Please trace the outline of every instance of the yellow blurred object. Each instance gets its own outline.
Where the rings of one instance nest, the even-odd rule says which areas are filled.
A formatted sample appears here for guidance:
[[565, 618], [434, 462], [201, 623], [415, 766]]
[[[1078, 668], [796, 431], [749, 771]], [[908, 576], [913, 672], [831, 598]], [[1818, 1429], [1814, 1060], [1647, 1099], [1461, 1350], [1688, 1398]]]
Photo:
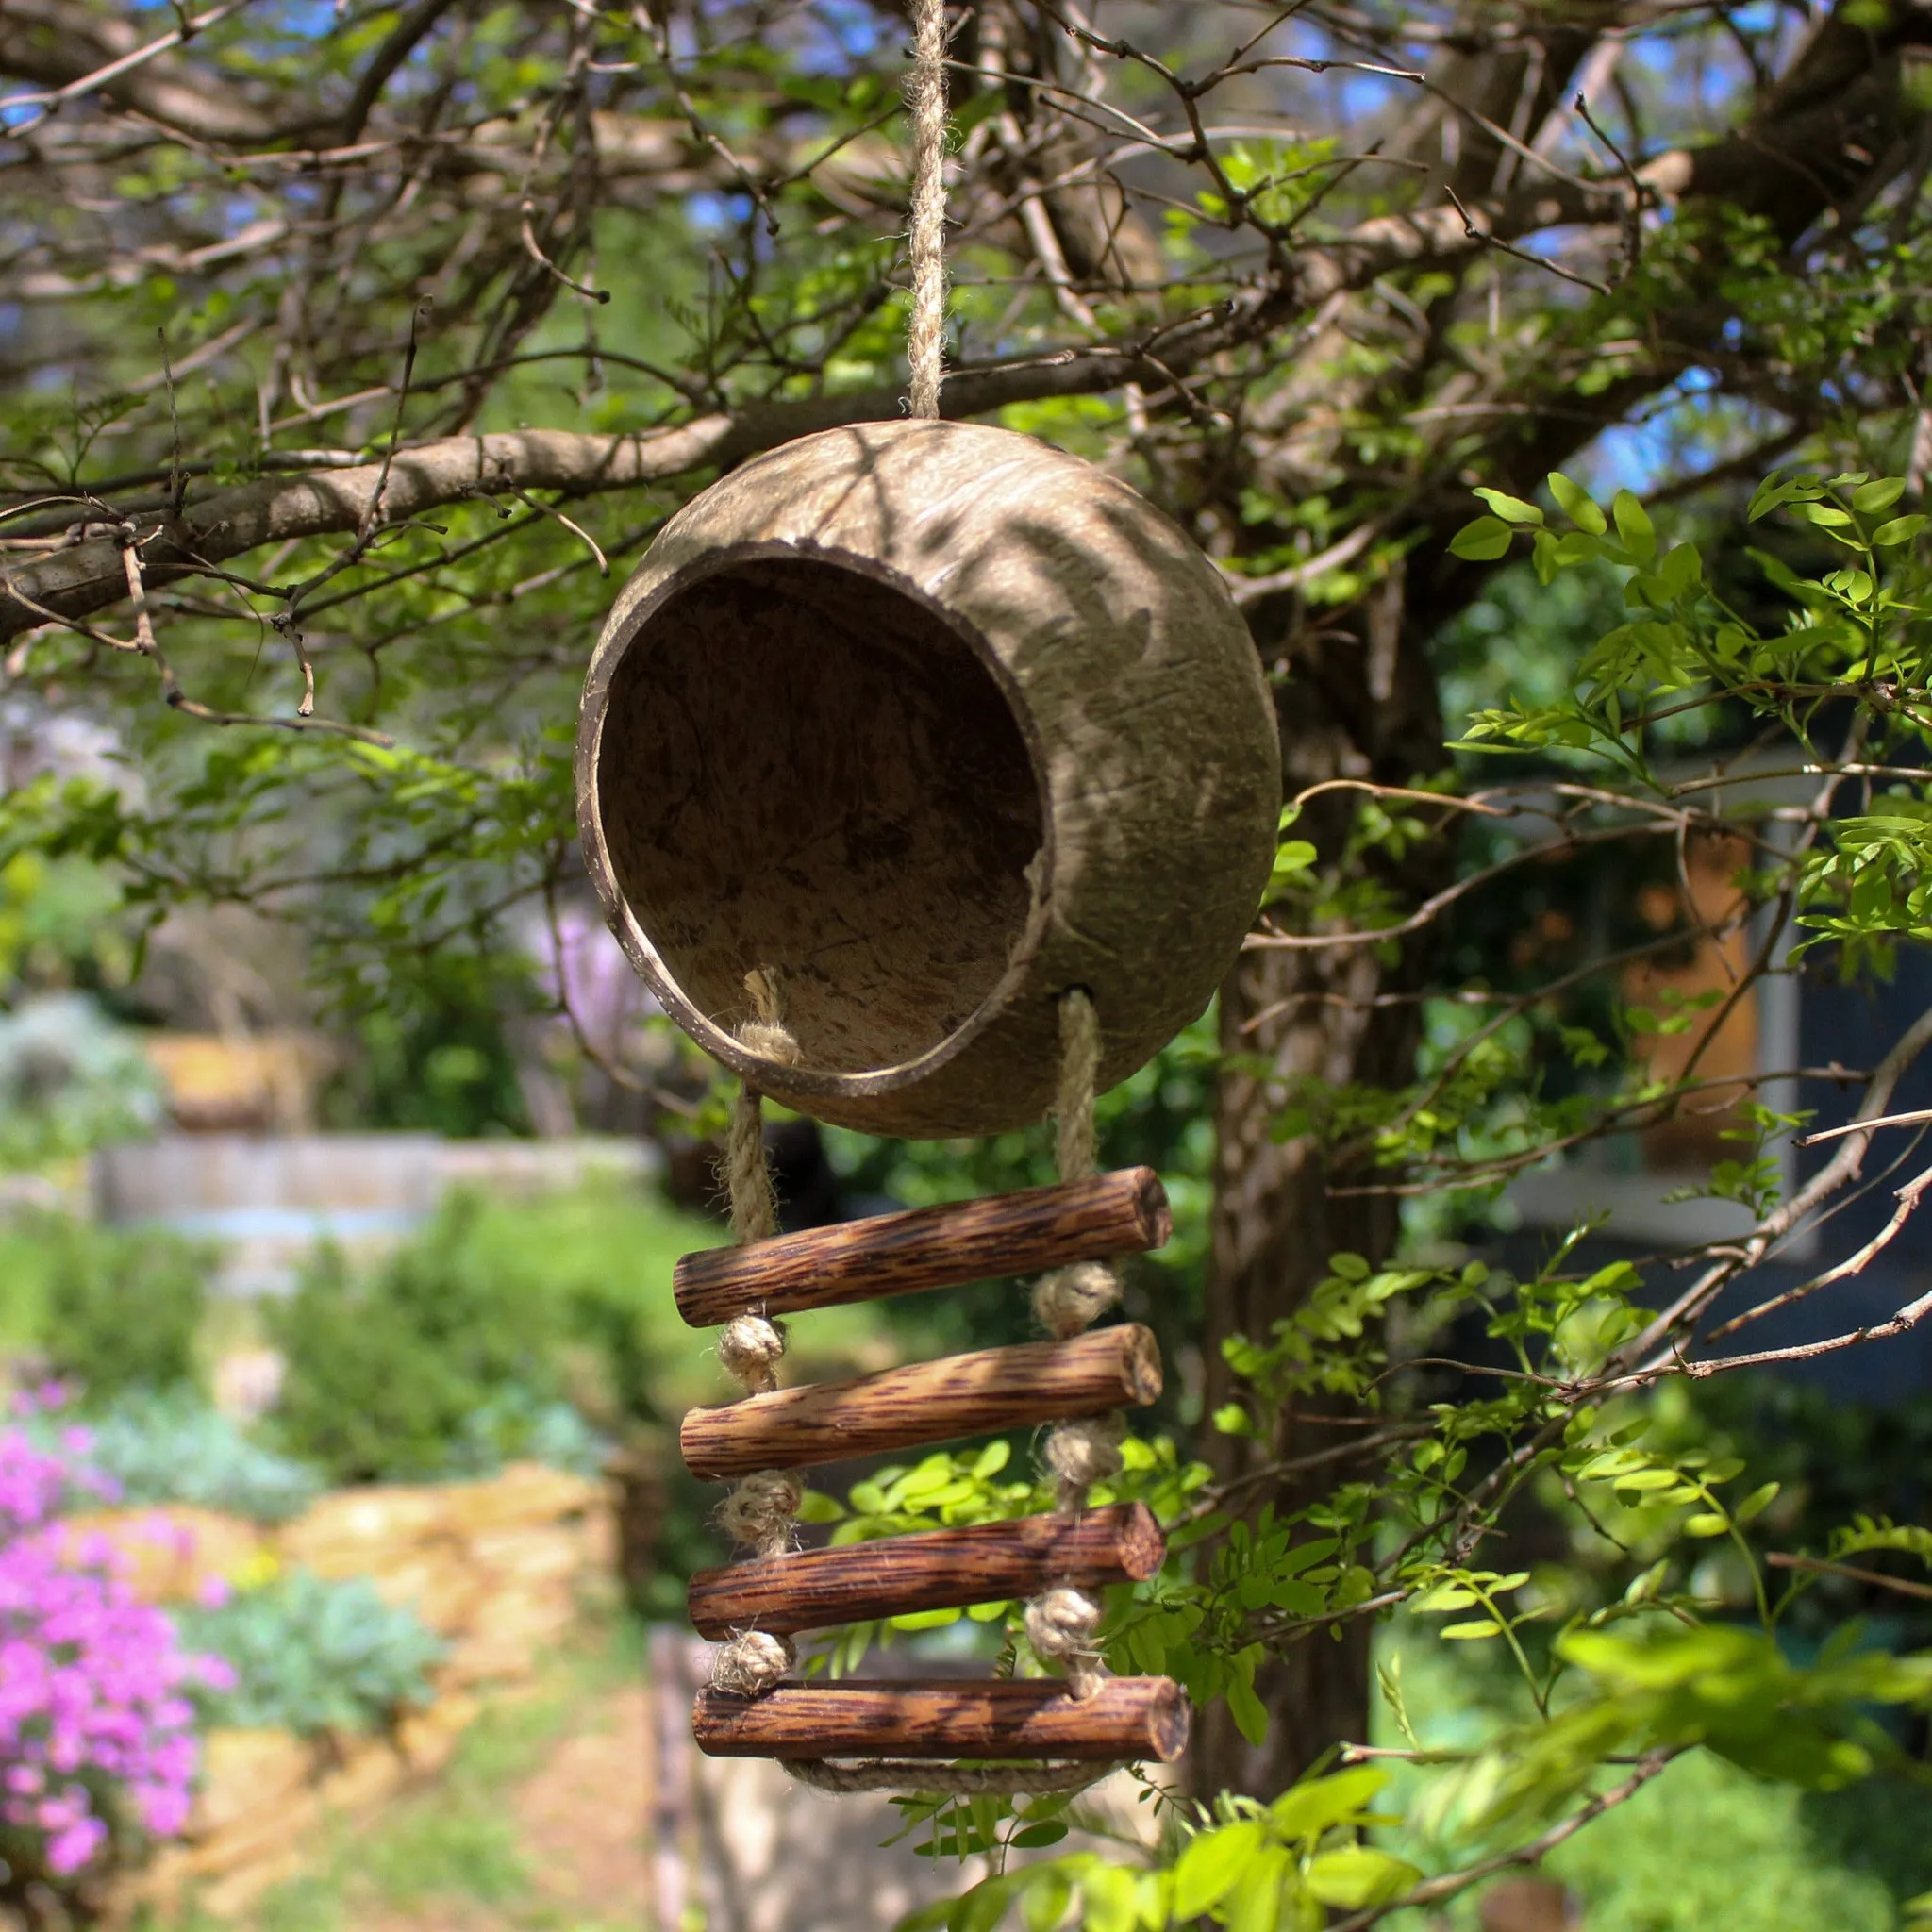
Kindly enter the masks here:
[[326, 1045], [314, 1036], [291, 1031], [230, 1037], [214, 1034], [156, 1033], [145, 1038], [144, 1050], [164, 1089], [169, 1111], [176, 1125], [186, 1131], [299, 1131], [311, 1124], [315, 1090], [330, 1060]]

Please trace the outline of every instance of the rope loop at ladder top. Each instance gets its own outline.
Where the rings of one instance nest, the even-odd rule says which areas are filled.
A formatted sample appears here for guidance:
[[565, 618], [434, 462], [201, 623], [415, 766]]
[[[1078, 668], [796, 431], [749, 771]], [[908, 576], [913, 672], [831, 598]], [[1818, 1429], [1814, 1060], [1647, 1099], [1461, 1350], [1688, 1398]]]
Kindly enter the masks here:
[[945, 0], [915, 0], [915, 60], [907, 88], [912, 121], [914, 162], [908, 232], [908, 250], [912, 280], [912, 304], [907, 335], [910, 380], [908, 403], [912, 418], [938, 419], [943, 374], [946, 273], [944, 247], [947, 86], [945, 65], [948, 42]]

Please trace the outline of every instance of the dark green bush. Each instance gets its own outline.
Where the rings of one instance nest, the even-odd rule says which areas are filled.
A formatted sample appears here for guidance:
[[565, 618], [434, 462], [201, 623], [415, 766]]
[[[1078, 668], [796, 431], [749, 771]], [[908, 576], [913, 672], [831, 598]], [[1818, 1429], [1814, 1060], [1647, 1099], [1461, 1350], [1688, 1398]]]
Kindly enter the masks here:
[[528, 1291], [492, 1251], [480, 1205], [473, 1196], [455, 1195], [427, 1230], [365, 1278], [358, 1279], [338, 1249], [323, 1249], [305, 1272], [292, 1298], [267, 1310], [270, 1337], [286, 1357], [286, 1374], [275, 1426], [280, 1448], [322, 1467], [338, 1482], [420, 1478], [445, 1473], [470, 1440], [472, 1419], [514, 1391], [521, 1399], [553, 1399], [560, 1390], [554, 1305]]
[[64, 1221], [49, 1224], [42, 1351], [56, 1375], [80, 1383], [89, 1404], [107, 1402], [132, 1391], [164, 1391], [195, 1380], [195, 1341], [204, 1314], [213, 1254], [201, 1245], [160, 1230], [117, 1231]]

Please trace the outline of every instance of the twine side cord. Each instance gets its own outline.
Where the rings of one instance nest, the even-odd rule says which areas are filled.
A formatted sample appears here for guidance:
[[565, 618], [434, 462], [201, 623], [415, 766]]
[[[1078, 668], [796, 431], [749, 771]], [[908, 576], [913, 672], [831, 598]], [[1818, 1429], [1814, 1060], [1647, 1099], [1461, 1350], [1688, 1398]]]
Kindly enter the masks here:
[[[1121, 1767], [1113, 1763], [951, 1764], [878, 1759], [849, 1762], [784, 1760], [786, 1772], [813, 1789], [835, 1795], [874, 1791], [917, 1792], [961, 1796], [1068, 1794], [1085, 1789]], [[1083, 989], [1073, 989], [1059, 1002], [1060, 1066], [1056, 1104], [1058, 1166], [1063, 1180], [1080, 1179], [1095, 1172], [1094, 1098], [1099, 1060], [1099, 1025], [1092, 1000]], [[1041, 1662], [1063, 1669], [1071, 1695], [1081, 1700], [1097, 1694], [1109, 1674], [1095, 1641], [1104, 1606], [1075, 1587], [1057, 1586], [1027, 1602], [1023, 1624], [1028, 1646]], [[1096, 1419], [1058, 1424], [1047, 1438], [1042, 1457], [1058, 1480], [1057, 1510], [1071, 1517], [1085, 1509], [1089, 1486], [1119, 1472], [1125, 1418], [1117, 1413]], [[1077, 1333], [1118, 1299], [1119, 1282], [1110, 1265], [1082, 1262], [1042, 1276], [1034, 1289], [1033, 1308], [1043, 1325], [1059, 1338]]]
[[944, 0], [915, 0], [915, 60], [907, 90], [912, 119], [914, 163], [908, 238], [913, 300], [907, 340], [910, 378], [908, 405], [912, 418], [937, 419], [943, 371], [946, 270], [944, 247], [947, 86], [945, 65], [948, 39]]
[[[1100, 1045], [1098, 1015], [1087, 991], [1074, 987], [1059, 1000], [1060, 1066], [1055, 1110], [1058, 1163], [1062, 1182], [1087, 1178], [1095, 1172], [1094, 1106]], [[1098, 1599], [1078, 1589], [1056, 1586], [1027, 1603], [1023, 1623], [1028, 1643], [1041, 1661], [1063, 1668], [1072, 1696], [1082, 1700], [1097, 1695], [1108, 1674], [1093, 1641], [1104, 1610]], [[1057, 1513], [1074, 1518], [1086, 1508], [1090, 1486], [1118, 1474], [1126, 1424], [1117, 1411], [1098, 1418], [1058, 1424], [1047, 1438], [1042, 1457], [1058, 1481]], [[1121, 1284], [1111, 1264], [1086, 1261], [1051, 1272], [1036, 1283], [1031, 1303], [1040, 1324], [1060, 1340], [1080, 1332], [1118, 1299]]]
[[[777, 1229], [777, 1204], [763, 1141], [762, 1096], [748, 1081], [736, 1097], [723, 1166], [733, 1241], [743, 1244], [770, 1238]], [[742, 1477], [721, 1507], [716, 1519], [734, 1542], [761, 1557], [788, 1552], [804, 1491], [797, 1475], [768, 1469]], [[756, 1697], [776, 1685], [796, 1660], [795, 1648], [786, 1638], [752, 1630], [728, 1639], [713, 1655], [709, 1681], [714, 1690]], [[748, 1311], [727, 1324], [719, 1340], [719, 1358], [747, 1396], [777, 1388], [777, 1365], [787, 1348], [784, 1328], [758, 1312]], [[760, 1058], [793, 1065], [802, 1058], [797, 1041], [784, 1024], [777, 975], [771, 968], [748, 973], [744, 983], [757, 1015], [735, 1028], [740, 1042]]]

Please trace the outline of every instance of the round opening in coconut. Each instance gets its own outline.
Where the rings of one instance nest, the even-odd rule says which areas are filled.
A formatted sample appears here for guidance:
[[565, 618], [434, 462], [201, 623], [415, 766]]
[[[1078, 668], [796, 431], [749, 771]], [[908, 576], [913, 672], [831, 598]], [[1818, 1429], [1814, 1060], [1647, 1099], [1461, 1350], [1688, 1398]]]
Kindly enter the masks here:
[[[591, 661], [579, 724], [577, 793], [586, 860], [614, 931], [666, 1008], [703, 1046], [774, 1099], [828, 1121], [886, 1134], [933, 1138], [997, 1132], [1041, 1118], [1054, 1096], [1058, 995], [1082, 986], [1100, 1014], [1102, 1087], [1134, 1071], [1202, 1010], [1235, 956], [1270, 873], [1281, 791], [1273, 708], [1251, 640], [1216, 571], [1174, 524], [1122, 482], [1031, 439], [981, 425], [907, 421], [832, 430], [784, 446], [733, 472], [672, 518], [622, 593]], [[760, 1058], [736, 1039], [754, 973], [778, 991], [797, 1062]]]

